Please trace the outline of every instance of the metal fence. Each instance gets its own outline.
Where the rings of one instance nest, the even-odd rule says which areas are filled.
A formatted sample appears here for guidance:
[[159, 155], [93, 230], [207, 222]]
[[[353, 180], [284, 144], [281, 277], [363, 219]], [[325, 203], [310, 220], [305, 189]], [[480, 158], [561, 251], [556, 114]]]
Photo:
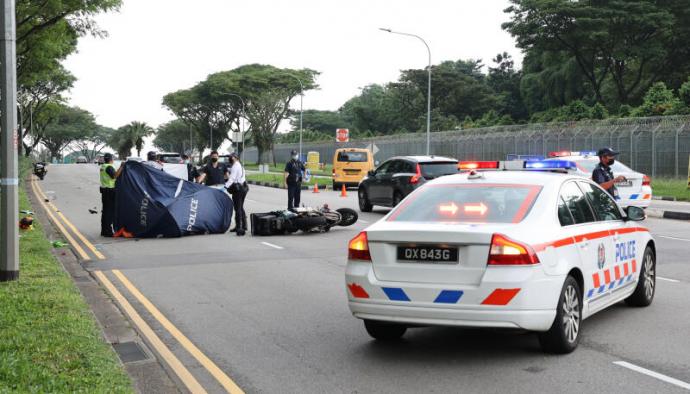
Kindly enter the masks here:
[[[596, 150], [607, 145], [621, 152], [620, 160], [637, 171], [653, 176], [680, 178], [687, 175], [690, 153], [690, 116], [613, 119], [607, 120], [501, 126], [441, 132], [433, 132], [431, 136], [431, 154], [452, 157], [464, 160], [504, 160], [508, 154], [536, 155], [548, 155], [550, 151], [571, 150]], [[375, 159], [381, 161], [393, 156], [423, 154], [425, 150], [425, 133], [411, 133], [357, 140], [346, 143], [327, 142], [303, 143], [303, 153], [314, 151], [320, 152], [320, 162], [331, 163], [335, 149], [345, 147], [367, 147], [374, 143], [378, 149]], [[284, 162], [288, 160], [290, 151], [298, 148], [298, 144], [281, 144], [274, 147], [275, 162]], [[257, 151], [254, 146], [245, 150], [245, 161], [257, 161]]]

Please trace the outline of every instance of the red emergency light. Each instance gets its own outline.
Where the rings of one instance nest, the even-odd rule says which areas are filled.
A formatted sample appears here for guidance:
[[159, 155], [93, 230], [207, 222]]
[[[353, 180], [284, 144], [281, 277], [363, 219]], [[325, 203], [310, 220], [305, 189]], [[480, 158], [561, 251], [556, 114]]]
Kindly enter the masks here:
[[465, 171], [479, 169], [499, 169], [499, 161], [460, 161], [458, 164], [458, 170]]
[[572, 152], [568, 151], [556, 151], [552, 152], [549, 152], [549, 157], [558, 157], [571, 156], [572, 154]]

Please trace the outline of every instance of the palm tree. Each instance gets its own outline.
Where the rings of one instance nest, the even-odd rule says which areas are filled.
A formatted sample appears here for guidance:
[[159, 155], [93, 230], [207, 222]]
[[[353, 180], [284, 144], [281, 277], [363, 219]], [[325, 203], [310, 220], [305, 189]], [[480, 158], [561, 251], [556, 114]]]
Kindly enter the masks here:
[[155, 130], [150, 126], [144, 122], [133, 121], [129, 125], [125, 126], [128, 127], [132, 142], [137, 151], [137, 155], [141, 157], [141, 151], [143, 148], [144, 142], [144, 138], [149, 136], [155, 133]]

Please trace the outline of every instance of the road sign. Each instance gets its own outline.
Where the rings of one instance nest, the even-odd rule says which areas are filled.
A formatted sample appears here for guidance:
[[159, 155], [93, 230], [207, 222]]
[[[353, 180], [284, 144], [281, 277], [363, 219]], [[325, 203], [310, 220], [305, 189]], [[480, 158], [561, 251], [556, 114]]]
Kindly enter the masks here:
[[349, 142], [349, 129], [342, 129], [342, 128], [336, 130], [336, 141], [339, 142], [343, 143], [345, 142]]
[[379, 150], [379, 148], [373, 143], [371, 143], [371, 144], [367, 146], [367, 149], [371, 151], [374, 156], [376, 155]]

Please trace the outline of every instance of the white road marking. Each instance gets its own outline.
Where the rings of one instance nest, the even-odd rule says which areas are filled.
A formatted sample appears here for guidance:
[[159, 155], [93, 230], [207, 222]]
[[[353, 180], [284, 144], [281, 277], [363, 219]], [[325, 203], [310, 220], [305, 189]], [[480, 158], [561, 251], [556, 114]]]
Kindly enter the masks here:
[[676, 283], [680, 282], [679, 280], [667, 278], [662, 277], [658, 276], [657, 275], [657, 279], [665, 281], [667, 281]]
[[277, 249], [284, 249], [283, 247], [266, 242], [260, 242], [264, 245]]
[[674, 240], [690, 242], [690, 239], [681, 238], [675, 237], [665, 236], [659, 235], [656, 237], [670, 239]]
[[624, 367], [637, 372], [653, 377], [660, 380], [677, 386], [685, 389], [690, 391], [690, 383], [684, 382], [680, 380], [664, 375], [630, 363], [623, 361], [617, 361], [613, 363], [619, 366]]

